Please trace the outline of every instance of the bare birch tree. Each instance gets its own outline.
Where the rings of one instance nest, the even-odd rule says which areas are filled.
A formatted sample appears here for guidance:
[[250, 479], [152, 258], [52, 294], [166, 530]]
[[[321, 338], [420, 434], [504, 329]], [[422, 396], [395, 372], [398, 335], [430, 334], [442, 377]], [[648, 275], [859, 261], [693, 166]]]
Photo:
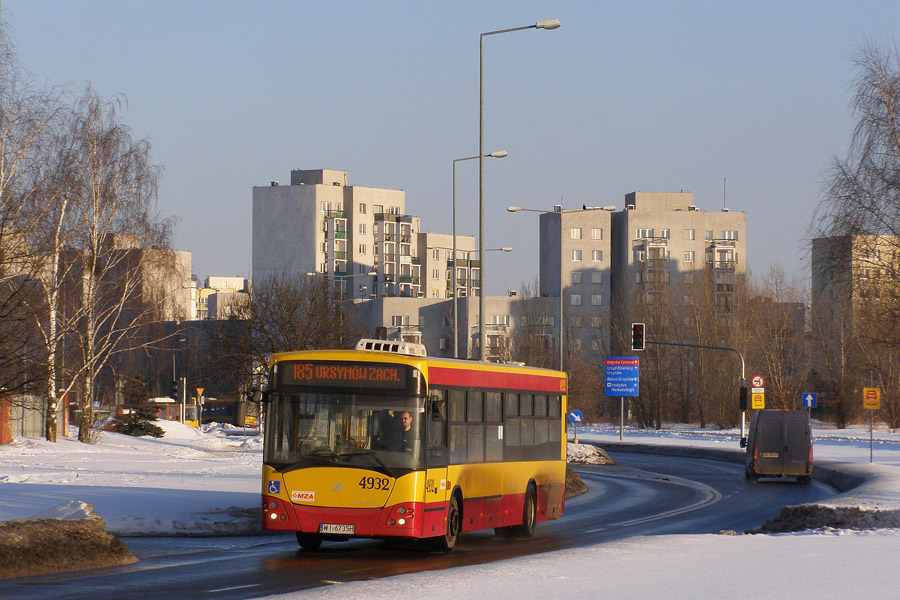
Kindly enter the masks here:
[[49, 194], [54, 145], [60, 122], [60, 90], [34, 86], [17, 60], [8, 42], [4, 38], [1, 51], [0, 86], [0, 346], [0, 386], [10, 392], [25, 391], [40, 394], [39, 386], [47, 380], [45, 349], [39, 338], [33, 317], [35, 309], [40, 303], [39, 281], [44, 269], [40, 259], [44, 241], [35, 234], [47, 209], [43, 199]]
[[81, 382], [79, 441], [91, 442], [98, 375], [114, 355], [153, 341], [137, 338], [142, 326], [157, 316], [156, 307], [151, 306], [143, 292], [146, 263], [144, 249], [168, 246], [169, 223], [159, 219], [153, 210], [160, 168], [151, 163], [149, 141], [135, 139], [130, 129], [121, 122], [118, 112], [122, 100], [105, 101], [89, 86], [75, 105], [71, 125], [71, 153], [66, 184], [71, 194], [67, 206], [68, 234], [63, 259], [69, 276], [65, 284], [67, 318], [77, 317], [78, 326], [70, 336], [80, 356], [71, 376]]

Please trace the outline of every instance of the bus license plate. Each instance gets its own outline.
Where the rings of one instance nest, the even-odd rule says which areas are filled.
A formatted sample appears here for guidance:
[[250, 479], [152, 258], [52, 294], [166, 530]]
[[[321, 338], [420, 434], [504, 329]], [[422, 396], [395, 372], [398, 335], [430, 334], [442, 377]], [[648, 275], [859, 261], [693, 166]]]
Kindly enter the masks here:
[[319, 533], [340, 534], [355, 534], [355, 526], [347, 524], [328, 524], [322, 523], [319, 528]]

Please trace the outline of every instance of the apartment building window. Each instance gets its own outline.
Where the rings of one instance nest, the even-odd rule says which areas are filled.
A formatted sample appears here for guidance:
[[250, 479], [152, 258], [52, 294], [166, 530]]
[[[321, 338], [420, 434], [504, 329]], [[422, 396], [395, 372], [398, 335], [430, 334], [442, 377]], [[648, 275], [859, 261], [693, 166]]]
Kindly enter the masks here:
[[650, 228], [638, 228], [636, 238], [641, 239], [654, 238], [654, 229]]
[[688, 272], [683, 274], [683, 280], [686, 285], [690, 285], [694, 283], [694, 273], [690, 272]]
[[447, 250], [445, 253], [445, 260], [449, 262], [453, 261], [452, 260], [452, 250]]
[[330, 203], [328, 202], [322, 202], [321, 204], [321, 208], [322, 212], [328, 212], [330, 209]]
[[738, 239], [738, 234], [737, 230], [723, 230], [723, 239], [737, 241]]
[[359, 208], [358, 212], [361, 214], [366, 214], [367, 205], [366, 204], [361, 202], [360, 204], [359, 202]]
[[391, 322], [392, 326], [397, 327], [409, 326], [410, 319], [408, 315], [393, 315], [391, 318]]
[[603, 229], [601, 228], [592, 228], [591, 233], [591, 239], [596, 240], [602, 240], [603, 238]]
[[571, 274], [571, 283], [574, 284], [578, 284], [582, 283], [582, 273], [579, 271], [573, 271]]
[[490, 324], [497, 325], [508, 326], [510, 318], [509, 315], [492, 315], [490, 318]]
[[359, 229], [359, 233], [364, 235], [366, 232], [366, 224], [364, 223], [360, 223], [359, 226], [358, 231]]
[[440, 279], [440, 270], [438, 269], [433, 269], [432, 274], [432, 280], [436, 280]]
[[575, 239], [578, 240], [582, 239], [582, 229], [580, 228], [571, 228], [570, 234], [571, 238], [571, 239]]
[[579, 315], [574, 316], [570, 316], [569, 323], [572, 328], [581, 328], [583, 325], [583, 318]]
[[571, 294], [570, 299], [570, 305], [575, 306], [580, 306], [582, 303], [582, 299], [581, 294]]
[[577, 249], [572, 251], [571, 258], [572, 261], [581, 261], [582, 259], [582, 251], [579, 249]]
[[711, 230], [705, 230], [705, 240], [707, 241], [711, 241], [714, 239], [713, 236], [713, 231]]
[[693, 229], [684, 229], [684, 239], [687, 240], [694, 240], [695, 238], [695, 230]]
[[661, 237], [664, 239], [670, 239], [670, 229], [663, 229], [661, 232]]
[[379, 205], [375, 204], [374, 206], [373, 204], [373, 213], [376, 214], [384, 214], [383, 205]]
[[643, 280], [643, 277], [641, 272], [637, 272], [636, 274], [635, 272], [635, 283], [637, 284], [641, 284]]
[[594, 284], [602, 284], [603, 282], [603, 276], [602, 272], [596, 272], [596, 271], [591, 273], [591, 283]]
[[591, 327], [596, 329], [602, 327], [602, 322], [601, 317], [597, 316], [592, 316], [591, 319]]
[[377, 236], [379, 231], [378, 223], [374, 223], [373, 226], [373, 235]]
[[447, 341], [447, 339], [442, 337], [439, 341], [439, 349], [444, 350], [446, 350], [448, 346]]
[[687, 263], [693, 263], [695, 260], [695, 252], [693, 251], [685, 251], [684, 254], [684, 262]]
[[602, 262], [603, 258], [603, 251], [601, 250], [592, 250], [592, 261], [595, 262]]
[[440, 256], [440, 251], [437, 249], [433, 249], [432, 252], [432, 258], [436, 260], [438, 260]]
[[602, 295], [598, 294], [595, 294], [591, 295], [591, 305], [594, 306], [601, 306], [602, 304]]
[[591, 343], [591, 347], [593, 351], [598, 352], [602, 351], [603, 349], [602, 342], [598, 340], [592, 340]]
[[364, 244], [360, 244], [358, 248], [358, 250], [359, 254], [364, 255], [366, 254], [366, 245]]

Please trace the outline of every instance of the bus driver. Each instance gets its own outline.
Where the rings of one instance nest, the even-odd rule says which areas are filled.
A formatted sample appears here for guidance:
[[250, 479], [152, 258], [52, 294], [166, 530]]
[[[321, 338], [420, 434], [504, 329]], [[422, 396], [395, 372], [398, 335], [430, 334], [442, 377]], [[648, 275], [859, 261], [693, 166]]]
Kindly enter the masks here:
[[415, 432], [412, 427], [412, 415], [407, 411], [401, 412], [401, 429], [396, 440], [396, 444], [395, 451], [412, 453], [414, 449]]

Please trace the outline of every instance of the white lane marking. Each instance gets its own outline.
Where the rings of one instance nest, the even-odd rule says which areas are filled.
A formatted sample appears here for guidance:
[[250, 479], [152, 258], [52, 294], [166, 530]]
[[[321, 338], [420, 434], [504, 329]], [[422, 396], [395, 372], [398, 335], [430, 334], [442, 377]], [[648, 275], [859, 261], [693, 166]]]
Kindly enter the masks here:
[[586, 531], [586, 533], [593, 533], [614, 527], [630, 526], [662, 519], [692, 511], [715, 503], [722, 499], [722, 494], [710, 486], [697, 482], [672, 476], [657, 475], [644, 472], [639, 474], [619, 473], [603, 473], [603, 476], [615, 477], [640, 481], [659, 481], [694, 489], [703, 493], [703, 497], [691, 504], [662, 513], [625, 521], [609, 523], [605, 527]]
[[244, 585], [228, 587], [210, 590], [207, 590], [206, 593], [215, 593], [235, 590], [240, 589], [245, 589], [260, 586], [262, 584], [248, 584]]

